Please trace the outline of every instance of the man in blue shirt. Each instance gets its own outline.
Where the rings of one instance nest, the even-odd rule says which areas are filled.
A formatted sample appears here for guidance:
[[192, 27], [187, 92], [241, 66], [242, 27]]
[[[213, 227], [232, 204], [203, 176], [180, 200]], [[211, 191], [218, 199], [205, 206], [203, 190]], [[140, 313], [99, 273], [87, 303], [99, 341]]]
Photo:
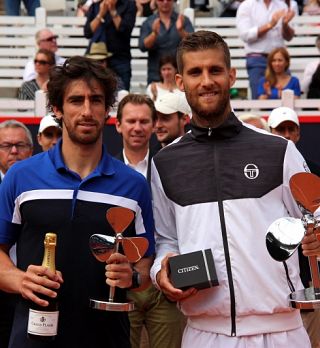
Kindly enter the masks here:
[[[30, 301], [45, 308], [49, 304], [43, 297], [58, 297], [60, 311], [58, 333], [54, 342], [49, 344], [43, 343], [41, 347], [64, 347], [91, 348], [100, 347], [102, 342], [109, 347], [130, 347], [128, 318], [126, 312], [112, 312], [89, 309], [89, 298], [106, 298], [110, 286], [116, 286], [115, 302], [125, 301], [126, 289], [133, 286], [133, 266], [141, 276], [141, 290], [148, 275], [154, 249], [154, 230], [149, 187], [144, 177], [107, 154], [102, 143], [102, 133], [108, 111], [114, 100], [116, 81], [112, 73], [101, 68], [100, 64], [84, 57], [72, 57], [62, 66], [57, 66], [52, 70], [48, 87], [48, 98], [54, 113], [62, 125], [62, 140], [50, 150], [18, 163], [10, 169], [1, 185], [0, 196], [0, 288], [8, 292], [21, 294], [16, 310], [9, 347], [39, 347], [38, 342], [28, 339], [26, 334]], [[149, 239], [149, 247], [143, 259], [132, 266], [125, 255], [116, 252], [107, 260], [106, 265], [97, 261], [89, 251], [89, 238], [94, 232], [114, 236], [114, 231], [106, 219], [106, 211], [115, 205], [133, 210], [136, 219], [123, 234], [127, 237], [138, 235]], [[57, 234], [56, 266], [59, 272], [55, 273], [40, 265], [42, 260], [44, 234], [51, 231]], [[10, 260], [8, 254], [9, 246], [17, 242], [17, 268]]]

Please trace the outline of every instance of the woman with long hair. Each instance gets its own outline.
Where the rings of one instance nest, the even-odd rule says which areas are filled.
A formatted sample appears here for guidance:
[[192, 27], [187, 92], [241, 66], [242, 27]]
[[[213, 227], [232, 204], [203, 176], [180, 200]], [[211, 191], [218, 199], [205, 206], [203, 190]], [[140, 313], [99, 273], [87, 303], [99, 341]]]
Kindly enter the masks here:
[[258, 99], [280, 99], [283, 90], [290, 89], [294, 91], [295, 98], [299, 98], [301, 94], [300, 84], [298, 78], [291, 75], [289, 71], [290, 61], [290, 56], [286, 48], [280, 47], [276, 48], [269, 53], [267, 63], [267, 68], [264, 77], [259, 81], [258, 90]]
[[35, 79], [28, 81], [24, 82], [19, 90], [18, 95], [18, 99], [23, 100], [34, 100], [36, 91], [41, 89], [46, 91], [46, 85], [48, 81], [49, 77], [49, 73], [51, 69], [55, 64], [55, 57], [54, 53], [46, 49], [39, 49], [36, 55], [34, 60], [35, 70], [37, 75]]
[[161, 57], [159, 64], [160, 82], [154, 82], [150, 83], [147, 87], [147, 91], [146, 92], [149, 97], [154, 101], [160, 96], [164, 94], [169, 92], [174, 93], [183, 93], [178, 88], [175, 82], [175, 75], [177, 72], [177, 65], [175, 57], [170, 55], [166, 55]]

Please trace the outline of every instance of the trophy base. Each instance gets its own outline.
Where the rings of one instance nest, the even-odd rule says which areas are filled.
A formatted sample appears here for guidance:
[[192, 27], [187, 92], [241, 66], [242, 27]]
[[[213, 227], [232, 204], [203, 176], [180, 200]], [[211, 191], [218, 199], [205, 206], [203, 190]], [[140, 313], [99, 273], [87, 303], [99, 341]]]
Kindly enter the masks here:
[[107, 311], [128, 312], [134, 310], [134, 302], [121, 303], [105, 301], [100, 300], [90, 299], [90, 307], [94, 309], [102, 310]]
[[311, 287], [301, 290], [299, 290], [290, 294], [288, 299], [289, 301], [289, 305], [294, 308], [299, 309], [320, 309], [320, 289], [314, 289], [315, 288]]

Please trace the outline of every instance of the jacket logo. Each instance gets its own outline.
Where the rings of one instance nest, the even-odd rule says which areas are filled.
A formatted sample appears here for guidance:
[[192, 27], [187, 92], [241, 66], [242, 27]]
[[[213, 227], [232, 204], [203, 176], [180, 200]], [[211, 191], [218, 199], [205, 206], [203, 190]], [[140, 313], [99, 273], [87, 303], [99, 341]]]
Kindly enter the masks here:
[[244, 173], [245, 177], [251, 180], [257, 178], [259, 174], [259, 168], [254, 164], [247, 164], [244, 168]]

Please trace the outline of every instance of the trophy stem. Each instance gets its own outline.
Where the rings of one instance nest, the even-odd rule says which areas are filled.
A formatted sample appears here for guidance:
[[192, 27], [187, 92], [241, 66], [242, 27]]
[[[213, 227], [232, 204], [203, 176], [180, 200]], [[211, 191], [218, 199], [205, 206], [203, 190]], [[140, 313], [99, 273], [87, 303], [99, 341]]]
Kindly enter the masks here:
[[320, 283], [319, 272], [317, 256], [308, 256], [310, 268], [311, 273], [312, 283], [314, 287], [315, 294], [319, 294], [320, 296]]
[[[110, 286], [109, 291], [109, 302], [114, 302], [115, 288], [114, 286]], [[118, 253], [119, 249], [119, 234], [117, 234], [116, 237], [114, 251], [116, 253]]]
[[[95, 309], [107, 311], [119, 311], [123, 312], [126, 311], [128, 312], [134, 310], [134, 304], [133, 302], [121, 303], [114, 302], [115, 288], [115, 286], [110, 286], [109, 291], [109, 299], [108, 301], [104, 301], [100, 300], [90, 299], [90, 307]], [[114, 251], [112, 252], [118, 252], [119, 250], [119, 240], [121, 239], [121, 235], [117, 234], [115, 242]]]

